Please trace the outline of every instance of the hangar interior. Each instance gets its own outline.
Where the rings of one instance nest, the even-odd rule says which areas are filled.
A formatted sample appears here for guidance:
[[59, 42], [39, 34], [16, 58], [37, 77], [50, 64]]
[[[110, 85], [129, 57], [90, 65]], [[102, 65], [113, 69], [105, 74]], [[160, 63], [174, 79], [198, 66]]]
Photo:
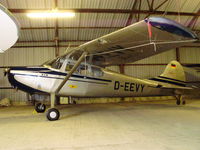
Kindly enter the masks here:
[[[107, 103], [108, 102], [120, 102], [125, 99], [117, 98], [112, 98], [84, 99], [76, 102], [87, 103], [85, 105], [61, 105], [57, 106], [61, 113], [61, 118], [56, 121], [48, 121], [45, 117], [44, 113], [37, 113], [32, 106], [4, 107], [0, 107], [0, 150], [108, 150], [145, 150], [149, 149], [160, 150], [195, 150], [200, 148], [200, 127], [200, 121], [199, 117], [200, 105], [199, 99], [192, 100], [184, 105], [176, 106], [174, 97], [148, 97], [146, 98], [127, 98], [126, 101], [137, 101], [137, 103], [130, 102], [122, 103]], [[17, 19], [21, 28], [19, 38], [15, 45], [3, 53], [0, 53], [0, 99], [9, 98], [12, 105], [28, 105], [27, 100], [30, 96], [19, 90], [12, 89], [7, 79], [4, 75], [4, 69], [9, 66], [33, 66], [40, 65], [48, 60], [63, 54], [67, 50], [74, 48], [84, 43], [122, 28], [151, 16], [162, 16], [176, 21], [191, 29], [200, 37], [200, 0], [90, 0], [0, 0], [0, 4], [4, 5]], [[160, 54], [132, 63], [108, 67], [111, 70], [135, 77], [142, 78], [149, 78], [157, 76], [161, 74], [168, 63], [172, 60], [176, 60], [185, 65], [200, 64], [200, 43], [197, 42], [186, 46], [170, 50]], [[75, 18], [60, 18], [56, 19], [44, 18], [29, 18], [25, 15], [29, 12], [47, 11], [53, 9], [64, 10], [71, 10], [75, 12]], [[199, 83], [198, 78], [193, 77], [189, 80], [195, 83]], [[89, 104], [88, 103], [105, 103], [107, 104]]]
[[[27, 100], [27, 95], [23, 92], [11, 89], [6, 77], [3, 76], [4, 66], [31, 66], [40, 65], [46, 61], [64, 53], [68, 47], [68, 49], [76, 47], [79, 45], [91, 40], [115, 31], [150, 16], [162, 16], [176, 21], [186, 26], [198, 34], [200, 33], [200, 17], [199, 19], [200, 12], [199, 8], [200, 4], [198, 0], [191, 1], [187, 0], [163, 0], [159, 1], [153, 0], [128, 0], [124, 1], [118, 0], [56, 0], [34, 0], [30, 1], [26, 0], [18, 0], [14, 1], [10, 0], [1, 0], [0, 3], [10, 10], [17, 19], [20, 25], [21, 29], [19, 38], [16, 44], [4, 53], [0, 53], [0, 83], [1, 87], [0, 94], [0, 99], [8, 98], [15, 104], [24, 104]], [[199, 49], [200, 43], [196, 43], [187, 46], [175, 49], [129, 64], [123, 64], [119, 66], [112, 66], [107, 68], [131, 76], [141, 78], [148, 78], [157, 76], [161, 74], [168, 63], [172, 60], [177, 60], [183, 64], [200, 64], [199, 56], [200, 54]], [[26, 13], [33, 11], [54, 9], [65, 10], [71, 9], [77, 14], [72, 18], [60, 18], [56, 19], [42, 18], [27, 18]]]

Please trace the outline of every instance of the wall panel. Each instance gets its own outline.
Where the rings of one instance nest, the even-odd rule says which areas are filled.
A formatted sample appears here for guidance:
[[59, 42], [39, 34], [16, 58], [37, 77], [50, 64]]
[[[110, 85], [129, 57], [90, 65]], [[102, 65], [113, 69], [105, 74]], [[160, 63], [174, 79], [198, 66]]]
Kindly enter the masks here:
[[180, 57], [181, 63], [200, 63], [200, 47], [194, 47], [190, 48], [184, 47], [185, 48], [181, 48], [180, 51]]
[[[11, 48], [4, 53], [0, 53], [0, 66], [27, 66], [40, 65], [46, 61], [55, 57], [55, 52], [54, 48]], [[0, 99], [7, 97], [13, 101], [23, 101], [27, 100], [26, 94], [24, 92], [20, 91], [13, 90], [7, 89], [0, 89]], [[0, 70], [0, 87], [9, 87], [11, 86], [8, 81], [6, 77], [3, 76], [4, 69], [2, 67]]]
[[[4, 53], [0, 54], [0, 66], [22, 66], [39, 65], [46, 61], [55, 57], [55, 48], [12, 48]], [[165, 52], [136, 62], [131, 65], [126, 65], [124, 68], [125, 74], [128, 75], [139, 78], [149, 78], [157, 76], [161, 74], [164, 70], [166, 66], [164, 64], [168, 63], [172, 60], [176, 60], [176, 54], [175, 50], [172, 50]], [[183, 63], [200, 63], [200, 58], [199, 60], [200, 53], [199, 48], [180, 48], [180, 61]], [[12, 90], [5, 90], [1, 89], [0, 92], [0, 99], [7, 97], [11, 99], [11, 100], [15, 102], [17, 101], [22, 102], [27, 100], [27, 97], [25, 93], [20, 91]], [[3, 87], [7, 86], [6, 87], [10, 86], [8, 82], [6, 77], [3, 76], [3, 69], [0, 69], [0, 86]], [[119, 66], [111, 66], [107, 68], [113, 71], [119, 72]], [[61, 54], [65, 53], [66, 48], [62, 47], [60, 48], [59, 49]], [[152, 65], [147, 65], [150, 64]]]

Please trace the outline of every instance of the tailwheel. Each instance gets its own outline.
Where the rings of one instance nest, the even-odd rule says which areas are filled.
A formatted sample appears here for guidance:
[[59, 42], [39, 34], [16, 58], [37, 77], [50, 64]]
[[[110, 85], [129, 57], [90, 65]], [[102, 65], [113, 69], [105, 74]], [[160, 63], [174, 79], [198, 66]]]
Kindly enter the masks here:
[[185, 105], [186, 103], [185, 99], [183, 102], [182, 100], [182, 105]]
[[180, 105], [181, 101], [179, 100], [177, 100], [176, 103], [178, 105]]
[[45, 112], [46, 108], [45, 104], [39, 103], [38, 102], [35, 106], [35, 108], [36, 112], [41, 113]]
[[178, 95], [174, 97], [176, 98], [176, 104], [179, 105], [181, 104], [184, 105], [186, 104], [186, 101], [184, 100], [182, 95]]
[[54, 121], [59, 119], [60, 115], [59, 111], [55, 108], [51, 108], [47, 111], [46, 116], [49, 121]]

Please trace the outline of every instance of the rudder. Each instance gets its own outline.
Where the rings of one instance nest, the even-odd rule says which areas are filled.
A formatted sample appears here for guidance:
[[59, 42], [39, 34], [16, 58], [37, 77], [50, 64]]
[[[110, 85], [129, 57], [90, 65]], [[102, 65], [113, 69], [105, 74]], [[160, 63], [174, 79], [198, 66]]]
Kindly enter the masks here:
[[161, 77], [162, 77], [175, 80], [185, 82], [186, 80], [185, 73], [183, 68], [181, 64], [177, 61], [171, 61], [167, 66], [164, 71], [160, 76]]

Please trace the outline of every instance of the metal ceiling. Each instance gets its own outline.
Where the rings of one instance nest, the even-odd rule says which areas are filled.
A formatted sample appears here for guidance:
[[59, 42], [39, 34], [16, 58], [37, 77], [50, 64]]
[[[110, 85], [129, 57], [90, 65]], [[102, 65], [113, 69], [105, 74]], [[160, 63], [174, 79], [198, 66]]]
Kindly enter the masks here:
[[[18, 42], [16, 43], [15, 48], [28, 47], [56, 47], [56, 55], [60, 54], [59, 53], [59, 47], [67, 47], [69, 43], [72, 46], [76, 46], [90, 40], [109, 33], [126, 26], [150, 16], [164, 16], [177, 21], [187, 26], [198, 33], [200, 32], [200, 8], [200, 1], [198, 0], [136, 0], [13, 0], [0, 0], [0, 3], [6, 7], [16, 16], [19, 21], [21, 25], [21, 35]], [[42, 11], [49, 10], [55, 8], [62, 10], [72, 10], [76, 12], [75, 18], [65, 19], [31, 19], [26, 16], [26, 13], [31, 11]]]

